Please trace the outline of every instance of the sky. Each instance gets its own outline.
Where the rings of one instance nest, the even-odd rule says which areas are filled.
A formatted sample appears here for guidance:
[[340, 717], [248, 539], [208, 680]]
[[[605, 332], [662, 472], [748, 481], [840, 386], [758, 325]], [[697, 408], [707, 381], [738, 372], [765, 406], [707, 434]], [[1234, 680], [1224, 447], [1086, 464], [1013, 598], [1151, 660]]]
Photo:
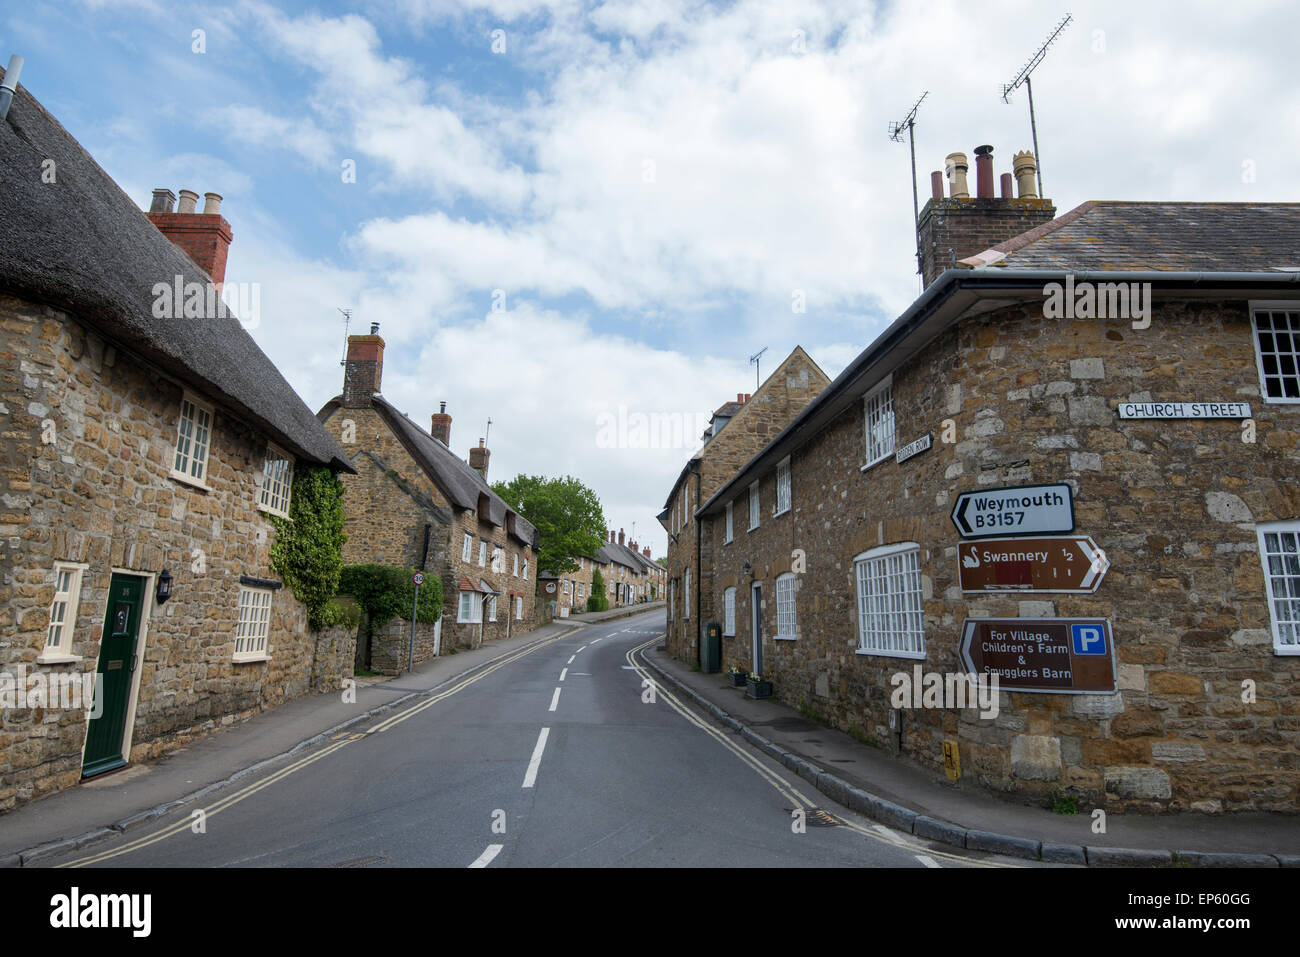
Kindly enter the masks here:
[[[925, 91], [914, 128], [921, 202], [947, 153], [992, 144], [996, 173], [1010, 172], [1012, 153], [1032, 147], [1026, 92], [1000, 93], [1068, 12], [1073, 17], [1032, 74], [1044, 192], [1062, 214], [1085, 200], [1300, 201], [1300, 86], [1293, 70], [1300, 9], [1294, 2], [1038, 3], [622, 0], [412, 0], [350, 4], [191, 3], [184, 0], [0, 1], [0, 59], [24, 55], [23, 83], [143, 209], [155, 187], [219, 192], [234, 235], [225, 281], [258, 286], [253, 336], [313, 411], [341, 391], [345, 309], [356, 334], [378, 321], [386, 346], [382, 393], [425, 427], [442, 400], [453, 417], [451, 447], [463, 456], [486, 434], [492, 481], [520, 474], [573, 475], [598, 492], [610, 524], [663, 556], [667, 537], [655, 519], [712, 409], [749, 391], [798, 344], [833, 378], [918, 296], [908, 145], [886, 135]], [[648, 448], [634, 424], [653, 414], [674, 438]]]

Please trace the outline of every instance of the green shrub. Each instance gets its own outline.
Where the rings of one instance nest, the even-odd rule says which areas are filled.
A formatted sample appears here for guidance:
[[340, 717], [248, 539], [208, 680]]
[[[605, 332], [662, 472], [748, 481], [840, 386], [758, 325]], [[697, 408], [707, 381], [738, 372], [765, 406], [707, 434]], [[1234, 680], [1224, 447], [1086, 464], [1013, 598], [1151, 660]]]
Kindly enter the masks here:
[[592, 593], [586, 605], [586, 612], [594, 612], [608, 610], [609, 606], [604, 579], [599, 568], [593, 568], [593, 576], [591, 585]]
[[[409, 619], [414, 598], [413, 570], [375, 564], [344, 565], [339, 582], [338, 593], [351, 595], [359, 606], [369, 617], [372, 625], [380, 625], [395, 617]], [[440, 577], [426, 573], [425, 581], [419, 590], [416, 620], [423, 623], [435, 623], [441, 615], [443, 603], [442, 582]]]
[[350, 629], [354, 630], [359, 626], [362, 616], [362, 611], [356, 604], [349, 602], [340, 602], [336, 600], [332, 600], [323, 607], [318, 617], [318, 623], [315, 627], [319, 629], [345, 625]]

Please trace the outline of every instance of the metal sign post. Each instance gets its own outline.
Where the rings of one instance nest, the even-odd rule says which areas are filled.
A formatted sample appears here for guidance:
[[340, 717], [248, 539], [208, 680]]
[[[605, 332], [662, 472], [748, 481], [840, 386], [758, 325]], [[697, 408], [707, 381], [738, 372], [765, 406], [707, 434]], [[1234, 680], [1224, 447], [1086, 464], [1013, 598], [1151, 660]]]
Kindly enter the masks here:
[[422, 573], [417, 572], [413, 576], [413, 582], [414, 586], [413, 595], [413, 608], [411, 622], [411, 634], [408, 661], [408, 672], [413, 672], [413, 658], [415, 638], [415, 630], [418, 605], [418, 589], [425, 579]]

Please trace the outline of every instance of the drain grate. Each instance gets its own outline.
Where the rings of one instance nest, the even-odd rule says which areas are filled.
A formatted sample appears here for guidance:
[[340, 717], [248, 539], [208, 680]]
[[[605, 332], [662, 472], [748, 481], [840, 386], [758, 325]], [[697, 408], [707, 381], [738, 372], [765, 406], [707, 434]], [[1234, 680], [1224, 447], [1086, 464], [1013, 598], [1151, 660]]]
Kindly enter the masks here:
[[[805, 809], [806, 817], [805, 821], [808, 826], [825, 828], [843, 826], [844, 823], [825, 810], [818, 808]], [[793, 814], [794, 808], [785, 808], [788, 813]]]
[[371, 855], [347, 860], [329, 865], [328, 866], [334, 868], [363, 868], [377, 866], [387, 862], [388, 858], [381, 856]]

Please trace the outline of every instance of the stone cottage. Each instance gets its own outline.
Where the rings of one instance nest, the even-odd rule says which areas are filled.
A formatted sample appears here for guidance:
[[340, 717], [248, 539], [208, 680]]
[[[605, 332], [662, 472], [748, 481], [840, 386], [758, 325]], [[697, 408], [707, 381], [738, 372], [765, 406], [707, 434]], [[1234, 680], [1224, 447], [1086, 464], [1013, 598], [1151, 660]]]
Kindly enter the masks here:
[[[308, 691], [315, 652], [304, 609], [271, 569], [272, 516], [288, 514], [293, 473], [304, 467], [351, 468], [337, 445], [234, 316], [218, 305], [230, 228], [213, 193], [203, 213], [194, 212], [195, 193], [184, 191], [179, 212], [168, 190], [155, 192], [154, 212], [180, 232], [161, 232], [43, 107], [21, 88], [0, 133], [0, 465], [0, 810], [166, 751], [210, 730]], [[189, 239], [185, 252], [168, 238], [182, 233]]]
[[[701, 621], [717, 619], [712, 578], [711, 537], [700, 537], [695, 513], [701, 502], [707, 500], [829, 384], [829, 379], [801, 347], [796, 347], [753, 394], [738, 394], [736, 401], [725, 403], [714, 412], [702, 437], [704, 446], [689, 459], [675, 482], [658, 520], [668, 533], [666, 578], [667, 620], [667, 646], [671, 654], [683, 660], [698, 662]], [[743, 510], [749, 506], [742, 505], [742, 514], [726, 516], [728, 522], [759, 523], [758, 515]]]
[[449, 450], [451, 420], [444, 402], [432, 416], [428, 432], [389, 403], [380, 391], [385, 343], [374, 323], [369, 334], [349, 336], [343, 393], [326, 404], [317, 416], [348, 453], [356, 475], [344, 477], [347, 542], [343, 557], [347, 564], [374, 563], [419, 569], [442, 577], [444, 600], [440, 649], [477, 647], [483, 642], [534, 629], [537, 530], [490, 489], [486, 478], [490, 452], [481, 442], [470, 450], [468, 462]]
[[[1033, 191], [1032, 155], [1016, 155], [1018, 195], [993, 196], [992, 149], [977, 149], [978, 192], [968, 195], [964, 154], [949, 156], [948, 196], [940, 173], [920, 221], [926, 288], [919, 298], [778, 434], [689, 512], [702, 529], [707, 576], [704, 616], [723, 624], [724, 661], [771, 675], [777, 697], [823, 715], [837, 727], [963, 780], [1037, 803], [1068, 793], [1085, 806], [1148, 811], [1297, 810], [1300, 806], [1300, 216], [1300, 204], [1088, 202], [1056, 219]], [[993, 708], [976, 708], [946, 692], [923, 698], [916, 685], [961, 674], [1001, 679]], [[762, 520], [734, 525], [758, 500]]]

